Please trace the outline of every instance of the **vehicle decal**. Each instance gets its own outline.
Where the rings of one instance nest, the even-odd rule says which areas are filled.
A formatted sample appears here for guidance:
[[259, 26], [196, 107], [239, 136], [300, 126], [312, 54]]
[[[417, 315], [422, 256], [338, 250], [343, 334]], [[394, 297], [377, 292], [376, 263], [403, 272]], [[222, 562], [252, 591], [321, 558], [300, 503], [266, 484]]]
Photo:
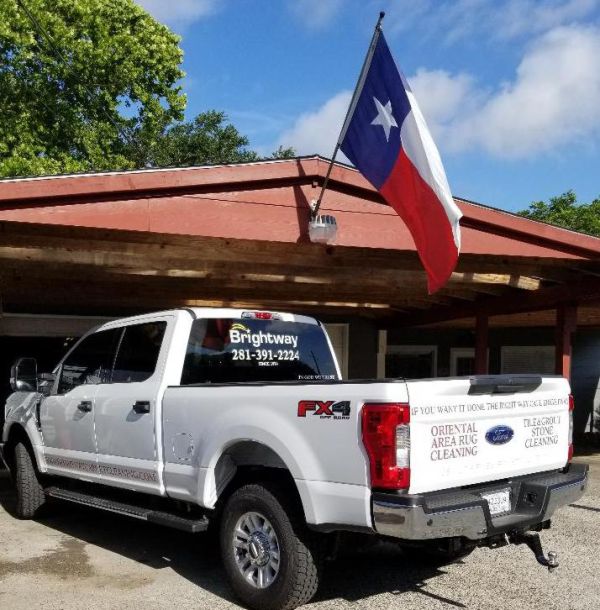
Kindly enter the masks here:
[[158, 478], [156, 473], [151, 471], [142, 471], [142, 470], [125, 467], [117, 466], [99, 465], [98, 468], [99, 474], [113, 477], [150, 482], [158, 482]]
[[287, 345], [298, 348], [298, 336], [288, 333], [277, 333], [265, 332], [261, 330], [257, 332], [253, 332], [247, 328], [243, 331], [235, 328], [233, 324], [229, 332], [229, 337], [232, 344], [250, 345], [256, 348], [266, 345], [272, 345], [276, 346]]
[[151, 482], [158, 482], [158, 478], [157, 473], [150, 471], [118, 466], [100, 465], [82, 460], [57, 456], [46, 456], [46, 464], [51, 467], [103, 475], [132, 480]]
[[47, 466], [71, 470], [77, 470], [83, 472], [88, 472], [93, 473], [97, 472], [97, 467], [95, 462], [90, 462], [75, 459], [49, 455], [45, 458]]
[[232, 324], [230, 330], [234, 330], [239, 331], [244, 333], [248, 333], [251, 332], [249, 328], [245, 325], [241, 323], [237, 322]]
[[552, 416], [540, 416], [524, 418], [523, 423], [525, 432], [528, 436], [525, 441], [525, 448], [528, 449], [555, 445], [559, 445], [559, 428], [561, 421], [561, 415], [556, 415]]
[[320, 419], [349, 419], [351, 410], [351, 405], [350, 401], [333, 401], [301, 400], [298, 404], [298, 409], [297, 413], [298, 417], [306, 417], [309, 412], [314, 416], [319, 416]]
[[466, 458], [479, 455], [479, 431], [477, 427], [477, 422], [459, 422], [452, 424], [445, 424], [433, 425], [430, 430], [431, 438], [431, 444], [430, 461], [435, 462], [460, 458]]

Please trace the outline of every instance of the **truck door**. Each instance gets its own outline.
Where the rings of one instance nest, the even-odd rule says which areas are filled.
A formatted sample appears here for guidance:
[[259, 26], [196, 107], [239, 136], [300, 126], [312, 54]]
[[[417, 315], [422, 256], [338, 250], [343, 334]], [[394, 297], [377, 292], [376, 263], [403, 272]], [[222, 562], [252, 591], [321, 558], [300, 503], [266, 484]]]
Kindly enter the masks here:
[[94, 404], [96, 393], [100, 385], [109, 381], [116, 350], [122, 329], [111, 329], [90, 334], [77, 343], [60, 365], [53, 393], [42, 401], [40, 408], [40, 421], [44, 446], [44, 452], [49, 472], [55, 474], [66, 474], [94, 478], [97, 473], [97, 465], [94, 426]]
[[119, 345], [113, 367], [111, 383], [99, 387], [95, 399], [95, 425], [99, 475], [112, 485], [159, 494], [162, 488], [159, 468], [161, 461], [157, 446], [157, 425], [161, 425], [157, 413], [157, 404], [162, 382], [162, 362], [166, 355], [166, 344], [163, 340], [167, 326], [166, 317], [126, 325], [120, 329], [123, 333]]

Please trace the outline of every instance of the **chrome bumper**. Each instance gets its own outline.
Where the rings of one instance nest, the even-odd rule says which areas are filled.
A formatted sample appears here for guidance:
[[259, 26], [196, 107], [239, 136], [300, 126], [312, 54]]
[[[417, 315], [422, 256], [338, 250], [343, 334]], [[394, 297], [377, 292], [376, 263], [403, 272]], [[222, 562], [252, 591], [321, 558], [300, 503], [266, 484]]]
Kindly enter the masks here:
[[[558, 507], [570, 504], [582, 496], [586, 488], [588, 467], [584, 464], [571, 464], [567, 472], [551, 472], [520, 477], [504, 482], [458, 490], [452, 490], [416, 495], [407, 495], [387, 493], [373, 493], [372, 500], [373, 523], [376, 530], [381, 535], [410, 540], [422, 540], [451, 537], [464, 537], [474, 540], [485, 538], [510, 531], [527, 529], [550, 519]], [[511, 513], [492, 517], [486, 500], [482, 499], [481, 494], [507, 489], [511, 490]]]

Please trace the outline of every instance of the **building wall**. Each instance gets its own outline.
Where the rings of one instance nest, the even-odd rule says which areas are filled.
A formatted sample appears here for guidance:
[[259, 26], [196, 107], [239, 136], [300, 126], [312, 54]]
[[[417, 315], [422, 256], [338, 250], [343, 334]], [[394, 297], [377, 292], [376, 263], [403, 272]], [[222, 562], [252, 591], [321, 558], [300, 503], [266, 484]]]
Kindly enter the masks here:
[[349, 351], [348, 374], [349, 379], [372, 379], [377, 377], [378, 330], [374, 322], [370, 320], [362, 318], [357, 318], [350, 323], [349, 334]]
[[[0, 326], [0, 401], [3, 406], [5, 396], [9, 392], [8, 379], [11, 364], [18, 356], [31, 356], [38, 358], [40, 370], [49, 371], [64, 353], [66, 336], [76, 337], [103, 320], [90, 318], [86, 319], [60, 318], [49, 320], [40, 316], [41, 325], [32, 325], [32, 320], [4, 320], [4, 326]], [[600, 432], [600, 329], [586, 329], [580, 328], [574, 338], [574, 345], [571, 383], [576, 404], [575, 419], [575, 432], [580, 433], [593, 431], [595, 421], [596, 431]], [[387, 333], [387, 346], [409, 346], [432, 345], [437, 347], [436, 368], [435, 375], [442, 377], [451, 375], [451, 348], [474, 348], [475, 342], [474, 331], [469, 329], [389, 329]], [[324, 316], [324, 322], [348, 324], [348, 379], [378, 378], [379, 331], [374, 321], [367, 318], [345, 318]], [[489, 369], [492, 374], [501, 373], [501, 347], [506, 346], [554, 346], [554, 330], [550, 328], [490, 329], [489, 344]], [[3, 417], [3, 408], [0, 408], [0, 424]]]
[[[438, 345], [437, 376], [450, 376], [450, 356], [452, 348], [470, 347], [475, 348], [475, 335], [474, 330], [466, 329], [388, 329], [387, 338], [387, 345]], [[491, 374], [499, 374], [501, 370], [501, 346], [523, 346], [554, 345], [554, 333], [553, 329], [530, 328], [525, 331], [521, 329], [489, 329], [489, 370]]]
[[[600, 432], [600, 329], [580, 328], [574, 336], [571, 385], [576, 405], [574, 427], [576, 433]], [[417, 329], [403, 328], [387, 330], [387, 348], [389, 353], [396, 346], [437, 346], [436, 371], [438, 377], [450, 376], [451, 371], [451, 348], [475, 348], [474, 329]], [[349, 379], [377, 377], [377, 356], [378, 332], [374, 324], [368, 320], [354, 319], [350, 324]], [[554, 328], [489, 329], [489, 373], [500, 374], [502, 346], [543, 346], [554, 347]], [[535, 361], [530, 364], [535, 370]]]

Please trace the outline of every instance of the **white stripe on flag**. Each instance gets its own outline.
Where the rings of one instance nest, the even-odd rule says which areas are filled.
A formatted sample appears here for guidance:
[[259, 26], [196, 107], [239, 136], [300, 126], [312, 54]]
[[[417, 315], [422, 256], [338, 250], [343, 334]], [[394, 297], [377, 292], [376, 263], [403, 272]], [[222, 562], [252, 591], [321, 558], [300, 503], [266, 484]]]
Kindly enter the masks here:
[[461, 238], [459, 222], [462, 214], [452, 197], [450, 189], [439, 152], [433, 140], [417, 102], [411, 91], [406, 91], [412, 110], [406, 116], [401, 126], [401, 136], [402, 146], [407, 156], [421, 177], [430, 187], [436, 195], [444, 209], [452, 230], [456, 247], [460, 251]]

